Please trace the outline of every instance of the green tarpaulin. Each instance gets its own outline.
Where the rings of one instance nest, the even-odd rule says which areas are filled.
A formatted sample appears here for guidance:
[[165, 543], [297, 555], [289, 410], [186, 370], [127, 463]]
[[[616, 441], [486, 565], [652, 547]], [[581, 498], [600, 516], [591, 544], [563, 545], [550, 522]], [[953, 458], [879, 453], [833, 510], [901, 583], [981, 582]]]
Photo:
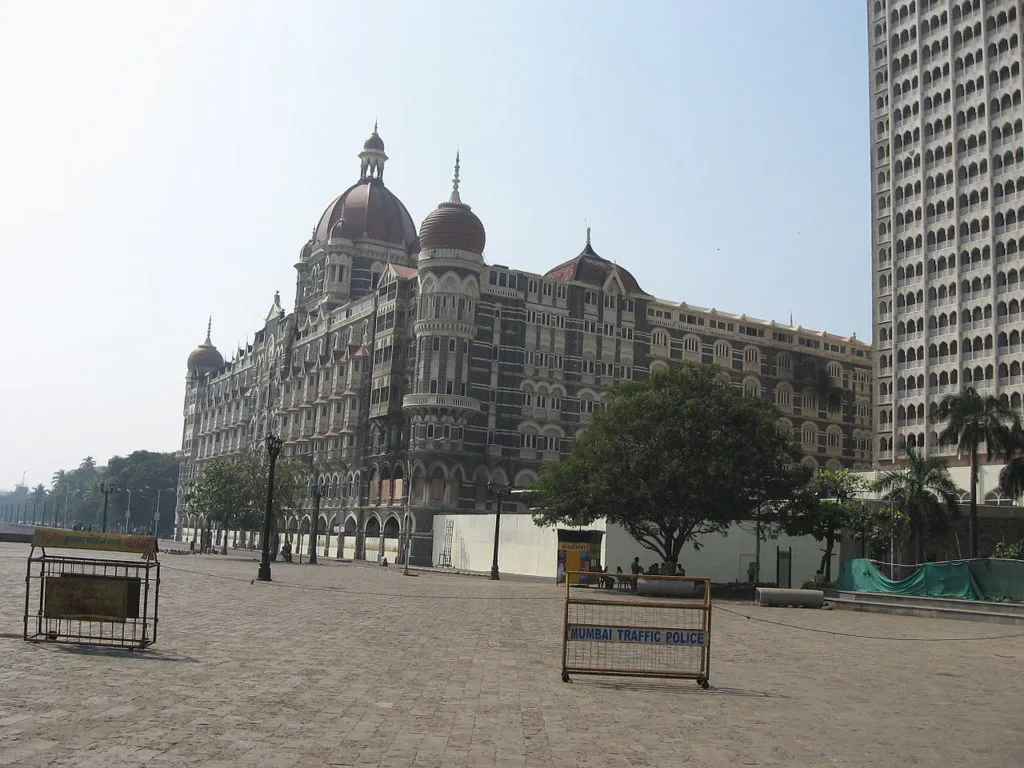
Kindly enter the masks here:
[[851, 559], [843, 562], [837, 586], [841, 590], [923, 596], [960, 598], [969, 600], [1024, 601], [1024, 561], [982, 559], [922, 564], [908, 577], [901, 580], [892, 580], [884, 576], [870, 559]]

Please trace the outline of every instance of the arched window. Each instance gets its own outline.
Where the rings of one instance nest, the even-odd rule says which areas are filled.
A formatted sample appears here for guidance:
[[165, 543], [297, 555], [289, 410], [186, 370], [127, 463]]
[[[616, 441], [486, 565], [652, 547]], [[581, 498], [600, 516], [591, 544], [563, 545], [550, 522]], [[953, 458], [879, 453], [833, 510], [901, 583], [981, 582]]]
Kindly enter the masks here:
[[791, 387], [785, 383], [779, 383], [774, 390], [774, 396], [775, 404], [782, 410], [789, 412], [792, 407], [792, 400], [793, 392]]

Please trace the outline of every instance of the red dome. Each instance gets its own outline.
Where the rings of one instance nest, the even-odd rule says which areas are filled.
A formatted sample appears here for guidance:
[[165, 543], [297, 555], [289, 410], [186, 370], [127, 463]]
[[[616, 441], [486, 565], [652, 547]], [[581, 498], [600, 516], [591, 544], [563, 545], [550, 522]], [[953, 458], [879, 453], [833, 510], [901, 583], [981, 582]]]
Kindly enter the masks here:
[[200, 345], [189, 355], [187, 363], [187, 369], [189, 373], [207, 373], [218, 370], [225, 365], [223, 357], [216, 348], [210, 342], [208, 337], [206, 342]]
[[476, 254], [483, 254], [486, 238], [485, 230], [479, 218], [473, 213], [468, 205], [455, 202], [443, 202], [426, 217], [420, 227], [419, 241], [422, 248], [447, 248], [463, 250]]
[[315, 230], [314, 239], [315, 243], [325, 243], [331, 236], [352, 239], [367, 238], [406, 247], [411, 254], [420, 251], [415, 225], [403, 203], [377, 178], [363, 178], [347, 190], [329, 205], [323, 214]]

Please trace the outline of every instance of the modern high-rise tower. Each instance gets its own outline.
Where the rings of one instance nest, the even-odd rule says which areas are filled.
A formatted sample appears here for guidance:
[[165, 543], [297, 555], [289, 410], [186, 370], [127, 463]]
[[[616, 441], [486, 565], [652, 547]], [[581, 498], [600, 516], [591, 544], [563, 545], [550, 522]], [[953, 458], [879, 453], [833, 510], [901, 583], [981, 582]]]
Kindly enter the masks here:
[[[935, 419], [935, 408], [945, 396], [971, 386], [983, 394], [996, 394], [1020, 410], [1023, 392], [1021, 335], [1024, 329], [1024, 113], [1022, 106], [1022, 14], [1019, 0], [868, 0], [871, 116], [872, 198], [873, 319], [876, 354], [874, 419], [876, 459], [881, 470], [900, 460], [909, 446], [951, 459], [957, 484], [967, 488], [967, 477], [953, 447], [938, 445], [943, 425]], [[983, 472], [979, 494], [998, 504], [997, 465]]]

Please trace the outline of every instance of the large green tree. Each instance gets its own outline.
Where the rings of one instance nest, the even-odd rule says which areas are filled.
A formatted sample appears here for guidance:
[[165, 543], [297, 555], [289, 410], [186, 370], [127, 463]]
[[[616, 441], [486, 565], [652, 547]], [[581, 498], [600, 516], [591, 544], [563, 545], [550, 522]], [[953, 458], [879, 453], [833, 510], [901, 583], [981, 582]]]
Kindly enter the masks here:
[[809, 535], [824, 544], [821, 564], [818, 570], [823, 573], [826, 582], [831, 582], [831, 563], [835, 544], [840, 540], [844, 529], [859, 529], [864, 512], [862, 503], [856, 499], [866, 489], [866, 483], [848, 469], [831, 470], [819, 468], [810, 482], [810, 496], [804, 498], [808, 503], [795, 506], [793, 512], [784, 518], [784, 528], [789, 535], [798, 536]]
[[[216, 458], [204, 463], [202, 473], [190, 486], [186, 502], [192, 513], [205, 519], [207, 526], [214, 524], [221, 530], [261, 530], [265, 514], [270, 462], [263, 450], [252, 450], [233, 457]], [[275, 467], [274, 500], [273, 511], [275, 520], [285, 510], [298, 509], [305, 494], [306, 478], [304, 468], [293, 460], [280, 458]], [[226, 549], [226, 536], [222, 545]]]
[[951, 478], [946, 460], [938, 457], [925, 457], [915, 449], [908, 449], [905, 463], [899, 468], [885, 472], [873, 484], [874, 490], [883, 493], [885, 499], [893, 504], [906, 518], [915, 547], [917, 563], [924, 563], [926, 539], [931, 535], [943, 533], [947, 527], [950, 519], [957, 511], [959, 490]]
[[809, 474], [799, 463], [800, 455], [788, 435], [779, 430], [777, 409], [765, 400], [743, 397], [714, 366], [687, 364], [677, 369], [657, 372], [649, 378], [617, 385], [608, 391], [607, 407], [595, 413], [591, 424], [576, 439], [568, 459], [545, 465], [526, 498], [539, 524], [587, 524], [601, 517], [622, 526], [632, 537], [673, 569], [685, 544], [700, 548], [699, 537], [727, 531], [734, 522], [750, 516], [761, 505], [785, 505], [799, 494]]
[[1008, 457], [1012, 450], [1012, 436], [1014, 429], [1020, 426], [1019, 418], [1011, 408], [994, 395], [981, 396], [975, 389], [968, 387], [958, 394], [948, 396], [941, 401], [937, 410], [937, 419], [948, 422], [940, 437], [941, 443], [956, 444], [960, 454], [968, 454], [970, 461], [970, 486], [969, 541], [970, 558], [979, 557], [978, 537], [979, 533], [977, 503], [978, 465], [978, 454], [981, 444], [985, 443], [988, 461], [999, 454]]
[[120, 490], [110, 498], [113, 516], [124, 518], [127, 511], [128, 498], [127, 489], [131, 489], [131, 523], [133, 528], [152, 529], [158, 510], [160, 514], [158, 535], [166, 535], [172, 532], [180, 460], [176, 454], [138, 450], [125, 457], [113, 456], [108, 461], [104, 478]]

